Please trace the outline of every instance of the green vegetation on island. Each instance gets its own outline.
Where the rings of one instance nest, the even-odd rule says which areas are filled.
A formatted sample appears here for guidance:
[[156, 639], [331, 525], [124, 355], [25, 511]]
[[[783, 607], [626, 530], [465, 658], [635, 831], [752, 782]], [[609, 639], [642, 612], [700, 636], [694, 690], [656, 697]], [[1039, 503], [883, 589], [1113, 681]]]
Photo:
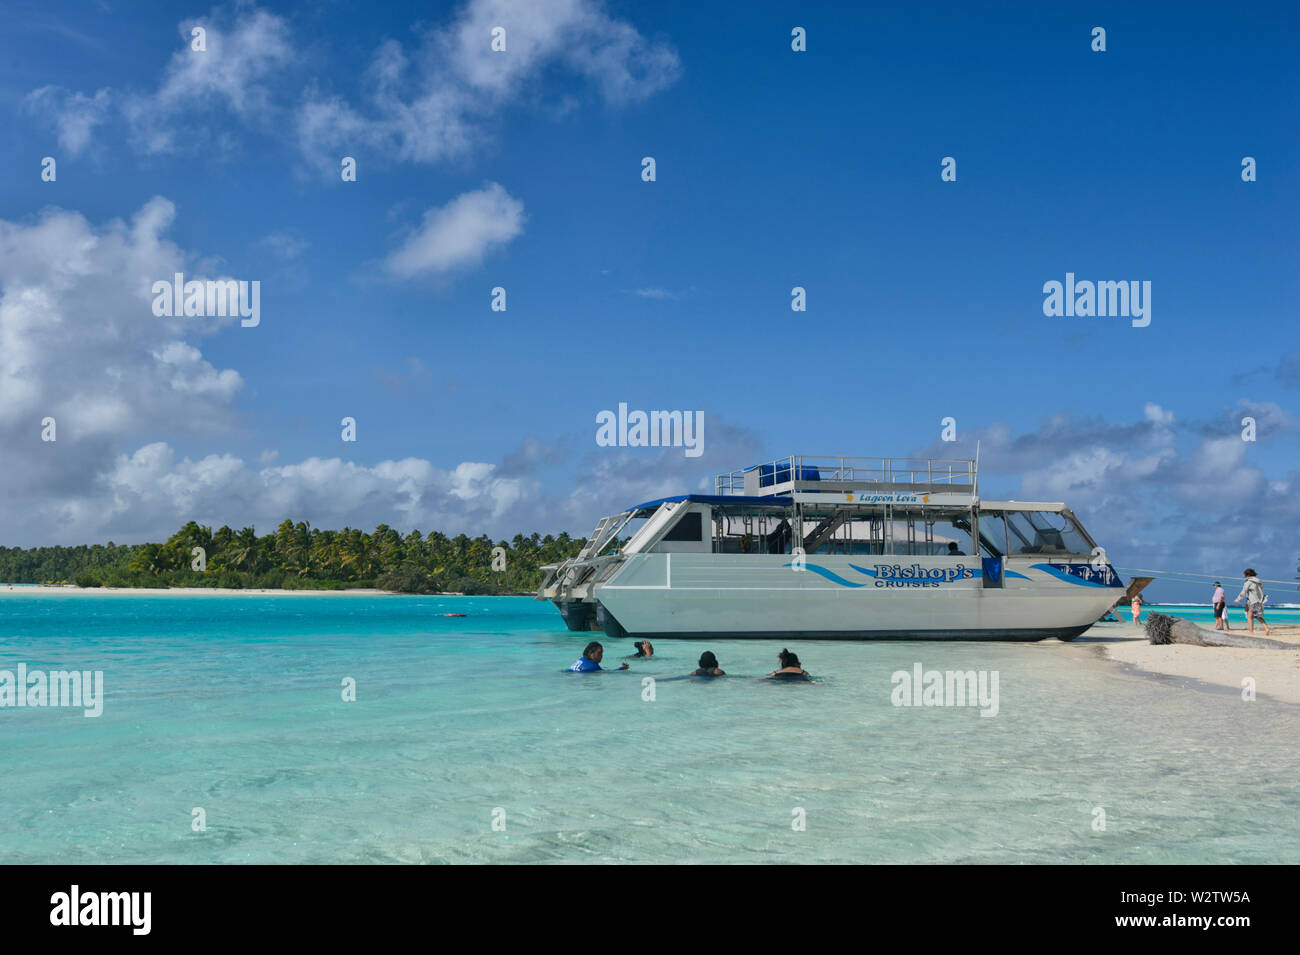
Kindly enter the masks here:
[[[258, 536], [251, 526], [237, 531], [225, 525], [216, 531], [191, 521], [163, 544], [54, 546], [27, 549], [0, 547], [0, 581], [15, 583], [71, 582], [81, 587], [212, 587], [236, 589], [339, 589], [374, 588], [407, 593], [456, 592], [470, 594], [504, 594], [536, 591], [544, 575], [540, 567], [575, 556], [585, 542], [563, 533], [557, 536], [517, 535], [510, 541], [460, 535], [450, 539], [437, 531], [425, 536], [416, 529], [405, 535], [382, 523], [370, 534], [358, 529], [324, 530], [284, 520], [273, 534]], [[203, 570], [193, 569], [200, 562], [193, 548], [202, 548]]]

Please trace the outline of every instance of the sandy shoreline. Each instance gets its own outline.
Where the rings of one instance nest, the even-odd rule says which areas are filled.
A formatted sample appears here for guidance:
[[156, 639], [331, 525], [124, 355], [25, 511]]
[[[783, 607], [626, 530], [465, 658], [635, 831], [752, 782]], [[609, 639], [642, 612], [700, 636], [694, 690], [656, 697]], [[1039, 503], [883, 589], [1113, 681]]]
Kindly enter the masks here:
[[[1096, 624], [1078, 639], [1099, 643], [1108, 659], [1155, 674], [1198, 681], [1242, 691], [1244, 678], [1254, 678], [1256, 695], [1291, 703], [1300, 703], [1300, 625], [1272, 625], [1270, 638], [1294, 644], [1295, 650], [1268, 650], [1225, 647], [1204, 647], [1176, 644], [1158, 646], [1148, 643], [1144, 630], [1129, 623]], [[1244, 627], [1233, 627], [1232, 633], [1248, 635]], [[1255, 636], [1264, 637], [1263, 628], [1257, 626]]]

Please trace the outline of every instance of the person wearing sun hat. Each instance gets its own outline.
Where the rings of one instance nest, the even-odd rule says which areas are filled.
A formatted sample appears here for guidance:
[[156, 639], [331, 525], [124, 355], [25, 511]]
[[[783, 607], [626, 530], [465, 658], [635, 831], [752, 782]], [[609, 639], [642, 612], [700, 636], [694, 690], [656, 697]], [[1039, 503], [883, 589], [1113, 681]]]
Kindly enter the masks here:
[[1240, 602], [1245, 598], [1249, 633], [1254, 634], [1254, 622], [1258, 619], [1264, 628], [1264, 632], [1266, 636], [1270, 633], [1268, 625], [1263, 616], [1265, 597], [1262, 585], [1255, 570], [1248, 567], [1243, 573], [1244, 581], [1242, 590], [1235, 602]]

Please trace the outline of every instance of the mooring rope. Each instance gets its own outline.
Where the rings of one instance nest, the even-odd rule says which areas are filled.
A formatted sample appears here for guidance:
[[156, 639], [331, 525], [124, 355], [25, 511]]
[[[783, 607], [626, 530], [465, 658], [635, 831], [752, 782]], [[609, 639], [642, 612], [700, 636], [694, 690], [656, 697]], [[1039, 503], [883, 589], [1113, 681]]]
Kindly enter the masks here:
[[[1211, 575], [1197, 574], [1190, 572], [1171, 572], [1133, 568], [1117, 565], [1113, 565], [1116, 569], [1131, 574], [1147, 574], [1157, 576], [1163, 579], [1194, 583], [1198, 583], [1204, 580], [1239, 580], [1243, 578], [1238, 574], [1223, 574]], [[1273, 583], [1289, 585], [1298, 584], [1296, 580], [1267, 579], [1261, 577], [1257, 579], [1264, 583]]]

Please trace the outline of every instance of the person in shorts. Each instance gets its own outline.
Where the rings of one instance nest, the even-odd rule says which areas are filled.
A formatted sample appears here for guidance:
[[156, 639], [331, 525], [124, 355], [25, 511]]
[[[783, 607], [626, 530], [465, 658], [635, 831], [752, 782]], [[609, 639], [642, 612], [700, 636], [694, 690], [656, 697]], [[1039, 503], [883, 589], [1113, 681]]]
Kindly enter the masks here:
[[1254, 569], [1247, 568], [1243, 573], [1245, 578], [1242, 590], [1235, 602], [1241, 602], [1245, 600], [1248, 619], [1248, 628], [1250, 633], [1254, 634], [1254, 623], [1256, 619], [1263, 625], [1265, 636], [1269, 635], [1270, 631], [1263, 615], [1265, 597], [1261, 583]]

